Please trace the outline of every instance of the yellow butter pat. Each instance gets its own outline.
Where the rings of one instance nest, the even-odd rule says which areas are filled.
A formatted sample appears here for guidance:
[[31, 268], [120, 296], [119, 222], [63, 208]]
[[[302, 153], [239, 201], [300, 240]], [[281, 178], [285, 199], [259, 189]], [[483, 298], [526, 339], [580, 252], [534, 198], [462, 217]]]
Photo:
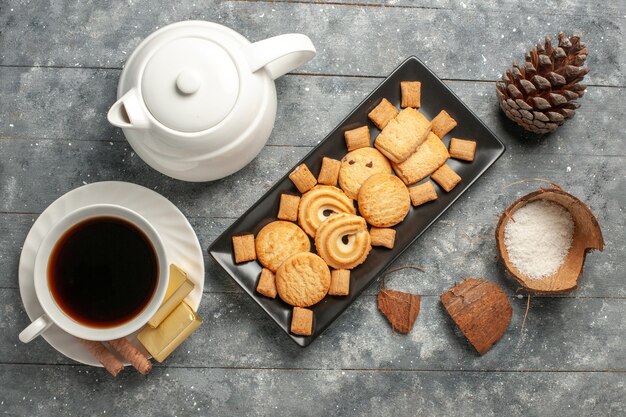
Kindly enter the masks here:
[[146, 326], [137, 336], [138, 339], [150, 354], [160, 363], [164, 360], [185, 340], [202, 324], [202, 321], [195, 311], [184, 302], [181, 302], [161, 324], [157, 328], [153, 328]]
[[173, 264], [170, 267], [170, 275], [168, 287], [163, 301], [160, 307], [153, 317], [148, 322], [148, 326], [155, 328], [175, 309], [194, 288], [196, 286], [189, 279], [184, 271]]

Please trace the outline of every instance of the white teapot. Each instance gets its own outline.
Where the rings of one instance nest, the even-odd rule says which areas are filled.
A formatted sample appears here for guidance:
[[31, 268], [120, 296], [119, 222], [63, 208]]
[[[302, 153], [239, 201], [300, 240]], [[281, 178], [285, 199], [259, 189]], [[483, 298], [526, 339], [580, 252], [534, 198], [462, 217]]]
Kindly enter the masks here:
[[315, 48], [307, 36], [300, 34], [286, 34], [252, 43], [238, 33], [222, 25], [203, 21], [186, 21], [169, 25], [153, 33], [138, 46], [129, 58], [121, 75], [118, 87], [118, 99], [108, 112], [108, 120], [114, 125], [122, 128], [128, 141], [136, 153], [153, 168], [173, 178], [188, 181], [210, 181], [230, 175], [247, 165], [262, 149], [271, 133], [276, 116], [277, 102], [274, 80], [315, 57]]

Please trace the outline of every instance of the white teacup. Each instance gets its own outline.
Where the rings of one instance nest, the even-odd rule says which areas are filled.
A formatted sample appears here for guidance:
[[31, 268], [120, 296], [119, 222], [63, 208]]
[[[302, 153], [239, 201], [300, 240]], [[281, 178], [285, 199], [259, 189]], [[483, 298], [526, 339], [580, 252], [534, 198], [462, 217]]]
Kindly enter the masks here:
[[[156, 312], [163, 301], [169, 280], [169, 265], [162, 240], [155, 228], [141, 215], [125, 207], [109, 204], [95, 204], [78, 209], [68, 214], [57, 223], [48, 233], [43, 240], [36, 255], [34, 270], [34, 285], [36, 294], [44, 312], [19, 334], [19, 338], [23, 343], [28, 343], [48, 329], [53, 323], [68, 333], [79, 338], [96, 341], [106, 341], [124, 337], [143, 327]], [[131, 223], [145, 235], [154, 248], [158, 264], [158, 275], [156, 288], [151, 298], [142, 310], [132, 319], [114, 327], [91, 327], [75, 320], [58, 305], [49, 286], [48, 273], [48, 266], [52, 252], [56, 245], [63, 235], [75, 225], [91, 218], [104, 216], [118, 218]]]

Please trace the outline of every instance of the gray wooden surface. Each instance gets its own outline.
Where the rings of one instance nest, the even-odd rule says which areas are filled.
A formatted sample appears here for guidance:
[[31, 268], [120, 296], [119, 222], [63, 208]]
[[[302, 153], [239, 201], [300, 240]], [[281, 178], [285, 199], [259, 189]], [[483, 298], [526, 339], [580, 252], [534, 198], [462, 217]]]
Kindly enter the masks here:
[[[0, 414], [13, 416], [276, 415], [587, 416], [625, 415], [626, 387], [626, 221], [626, 164], [624, 110], [626, 106], [626, 1], [477, 0], [187, 1], [0, 1], [0, 7], [0, 321]], [[57, 353], [40, 338], [25, 347], [16, 338], [28, 321], [18, 294], [17, 265], [22, 244], [33, 221], [57, 197], [81, 184], [104, 180], [125, 180], [153, 188], [171, 200], [190, 218], [204, 249], [230, 224], [318, 142], [404, 58], [414, 54], [427, 63], [509, 147], [505, 156], [394, 265], [421, 264], [427, 272], [403, 271], [388, 281], [391, 287], [423, 294], [422, 311], [410, 336], [394, 335], [375, 305], [376, 285], [369, 289], [311, 346], [303, 350], [291, 342], [212, 260], [206, 257], [205, 294], [199, 311], [206, 323], [164, 363], [144, 378], [129, 370], [114, 380], [102, 370], [79, 365]], [[277, 123], [267, 146], [249, 166], [229, 178], [206, 184], [180, 183], [151, 170], [131, 150], [121, 132], [108, 124], [104, 115], [113, 101], [122, 65], [135, 46], [154, 29], [184, 19], [205, 19], [225, 24], [255, 40], [290, 31], [308, 34], [319, 51], [314, 61], [277, 81], [279, 103]], [[607, 244], [606, 251], [589, 255], [579, 290], [565, 296], [533, 298], [524, 331], [521, 326], [527, 300], [497, 264], [493, 236], [497, 215], [516, 197], [537, 187], [538, 183], [504, 188], [517, 180], [536, 177], [550, 179], [587, 202], [598, 216]], [[493, 83], [510, 62], [546, 34], [562, 30], [579, 32], [590, 47], [588, 92], [577, 115], [556, 133], [543, 139], [525, 135], [498, 111]], [[501, 284], [510, 296], [514, 315], [504, 338], [485, 357], [479, 357], [446, 316], [437, 295], [466, 276], [485, 277]]]

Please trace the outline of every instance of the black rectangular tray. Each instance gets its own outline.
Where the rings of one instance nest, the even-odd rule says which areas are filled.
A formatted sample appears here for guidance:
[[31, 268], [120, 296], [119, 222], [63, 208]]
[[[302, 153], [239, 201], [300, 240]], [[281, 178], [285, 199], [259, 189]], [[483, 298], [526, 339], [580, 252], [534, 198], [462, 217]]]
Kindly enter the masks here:
[[297, 164], [305, 163], [317, 177], [324, 155], [339, 160], [347, 153], [344, 138], [344, 132], [367, 123], [370, 128], [373, 141], [380, 131], [368, 120], [367, 115], [384, 97], [400, 109], [400, 81], [421, 81], [421, 110], [430, 120], [444, 109], [458, 122], [458, 126], [442, 140], [448, 145], [451, 136], [477, 140], [476, 158], [470, 163], [450, 159], [447, 163], [462, 177], [462, 181], [448, 194], [436, 185], [438, 200], [411, 209], [404, 221], [396, 226], [396, 241], [393, 249], [374, 247], [365, 262], [351, 271], [350, 295], [343, 297], [327, 296], [319, 303], [311, 307], [315, 318], [313, 335], [306, 337], [296, 336], [289, 332], [292, 307], [278, 299], [270, 299], [254, 292], [262, 268], [258, 262], [250, 262], [238, 265], [234, 263], [231, 237], [236, 234], [249, 233], [257, 234], [263, 226], [276, 219], [281, 193], [299, 193], [286, 174], [270, 190], [213, 242], [209, 249], [210, 254], [272, 319], [300, 346], [306, 347], [318, 336], [404, 251], [423, 233], [505, 152], [505, 146], [457, 96], [427, 67], [413, 55], [407, 59], [388, 77], [316, 147]]

